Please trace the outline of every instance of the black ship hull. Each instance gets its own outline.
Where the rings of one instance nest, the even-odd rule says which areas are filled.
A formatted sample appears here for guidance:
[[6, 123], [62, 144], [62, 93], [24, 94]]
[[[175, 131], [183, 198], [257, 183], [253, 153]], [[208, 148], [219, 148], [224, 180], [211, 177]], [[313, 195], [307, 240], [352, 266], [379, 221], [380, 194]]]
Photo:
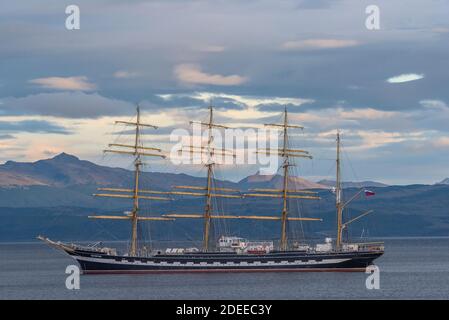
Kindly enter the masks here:
[[367, 266], [371, 265], [375, 259], [381, 256], [384, 252], [342, 252], [320, 253], [309, 253], [301, 251], [273, 252], [261, 255], [247, 254], [223, 253], [216, 252], [169, 255], [158, 255], [150, 257], [140, 257], [116, 256], [80, 250], [64, 250], [78, 262], [84, 274], [107, 274], [162, 273], [205, 272], [280, 272], [307, 271], [311, 272], [328, 271], [365, 271]]

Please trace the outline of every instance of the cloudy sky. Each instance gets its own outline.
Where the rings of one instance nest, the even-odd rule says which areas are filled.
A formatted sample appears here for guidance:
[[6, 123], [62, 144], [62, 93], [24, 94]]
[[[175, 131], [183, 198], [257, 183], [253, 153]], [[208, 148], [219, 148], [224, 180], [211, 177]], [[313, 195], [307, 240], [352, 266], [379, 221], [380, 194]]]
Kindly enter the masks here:
[[[301, 174], [314, 180], [332, 176], [336, 129], [341, 129], [344, 141], [347, 179], [368, 179], [393, 183], [433, 183], [449, 176], [449, 26], [448, 21], [449, 1], [439, 0], [353, 0], [210, 1], [194, 0], [143, 1], [101, 0], [78, 1], [44, 0], [12, 1], [0, 0], [0, 160], [32, 161], [50, 157], [62, 151], [102, 164], [125, 165], [122, 159], [108, 160], [101, 155], [101, 149], [118, 137], [113, 121], [132, 119], [136, 102], [141, 104], [145, 121], [159, 125], [161, 130], [148, 136], [148, 143], [170, 149], [169, 135], [174, 128], [188, 128], [188, 120], [207, 119], [207, 107], [211, 100], [216, 108], [216, 121], [235, 127], [252, 127], [279, 120], [284, 106], [288, 107], [292, 122], [305, 126], [304, 132], [296, 135], [297, 145], [308, 149], [315, 156], [313, 160], [301, 161]], [[78, 5], [81, 12], [80, 30], [67, 30], [65, 8], [72, 4]], [[365, 7], [374, 4], [380, 8], [380, 30], [367, 30]], [[258, 170], [253, 166], [223, 168], [225, 177], [236, 180]], [[152, 169], [196, 173], [194, 168], [172, 168], [170, 164], [157, 162]]]

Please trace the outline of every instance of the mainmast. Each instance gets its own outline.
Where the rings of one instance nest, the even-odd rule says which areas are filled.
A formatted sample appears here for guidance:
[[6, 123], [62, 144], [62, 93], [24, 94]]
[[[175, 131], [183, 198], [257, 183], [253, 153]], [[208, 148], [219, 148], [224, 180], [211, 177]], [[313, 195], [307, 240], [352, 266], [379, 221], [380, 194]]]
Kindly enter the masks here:
[[[121, 198], [128, 198], [133, 199], [133, 207], [131, 213], [125, 216], [89, 216], [89, 218], [100, 219], [131, 220], [131, 234], [129, 256], [136, 256], [138, 252], [137, 240], [138, 236], [137, 232], [138, 221], [145, 220], [161, 221], [174, 220], [169, 218], [157, 217], [139, 217], [139, 199], [156, 200], [170, 200], [170, 198], [153, 196], [143, 196], [142, 193], [157, 194], [170, 194], [168, 192], [149, 190], [141, 190], [139, 187], [139, 180], [142, 163], [141, 156], [158, 157], [165, 158], [161, 149], [150, 147], [145, 147], [141, 145], [141, 127], [147, 127], [157, 129], [155, 125], [141, 123], [140, 116], [140, 109], [137, 105], [137, 113], [136, 122], [122, 121], [116, 121], [117, 124], [121, 124], [135, 126], [135, 130], [134, 145], [110, 143], [108, 147], [116, 147], [128, 149], [129, 151], [112, 149], [105, 149], [104, 152], [132, 155], [134, 158], [134, 185], [132, 189], [114, 188], [100, 188], [97, 190], [117, 192], [121, 193], [103, 194], [94, 194], [94, 196]], [[147, 150], [155, 151], [155, 153], [149, 153]]]

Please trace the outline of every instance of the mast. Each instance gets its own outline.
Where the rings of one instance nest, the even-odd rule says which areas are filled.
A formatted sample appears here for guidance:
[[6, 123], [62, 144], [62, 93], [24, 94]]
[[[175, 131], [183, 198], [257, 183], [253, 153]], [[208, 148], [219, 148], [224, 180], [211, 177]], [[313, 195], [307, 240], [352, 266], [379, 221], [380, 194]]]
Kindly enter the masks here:
[[138, 222], [139, 200], [138, 194], [139, 192], [139, 174], [141, 162], [140, 160], [140, 156], [137, 152], [139, 146], [140, 140], [140, 109], [137, 105], [137, 113], [135, 135], [135, 157], [134, 164], [135, 168], [134, 191], [134, 197], [132, 215], [132, 221], [131, 242], [129, 256], [136, 256], [137, 246], [137, 226]]
[[287, 115], [287, 108], [285, 108], [284, 115], [283, 139], [283, 146], [284, 160], [283, 167], [284, 171], [283, 192], [283, 207], [281, 221], [281, 234], [280, 249], [284, 252], [287, 248], [287, 223], [288, 207], [287, 209], [288, 203], [287, 197], [288, 183], [288, 174], [289, 160], [287, 152], [286, 153], [287, 147], [287, 126], [288, 122]]
[[[133, 200], [133, 205], [131, 214], [124, 216], [118, 216], [114, 215], [106, 216], [101, 216], [97, 215], [88, 217], [95, 219], [131, 220], [131, 234], [129, 256], [136, 256], [138, 253], [138, 246], [137, 242], [138, 236], [138, 222], [143, 220], [148, 221], [166, 221], [174, 219], [162, 217], [139, 217], [139, 199], [158, 200], [171, 200], [170, 198], [155, 196], [143, 196], [142, 193], [157, 194], [170, 194], [168, 192], [149, 190], [141, 190], [139, 187], [139, 180], [142, 162], [140, 156], [160, 157], [165, 159], [161, 149], [150, 147], [145, 147], [141, 146], [140, 131], [142, 127], [149, 127], [157, 130], [157, 126], [141, 123], [140, 116], [140, 108], [138, 105], [136, 109], [137, 113], [136, 122], [122, 121], [116, 121], [116, 123], [135, 126], [135, 130], [134, 145], [110, 143], [108, 147], [116, 147], [133, 149], [130, 151], [110, 149], [103, 150], [106, 152], [132, 155], [134, 158], [134, 184], [132, 189], [116, 188], [99, 188], [99, 190], [117, 192], [121, 193], [103, 194], [94, 194], [94, 196], [120, 198], [128, 198]], [[150, 153], [145, 150], [157, 151], [154, 153]]]
[[235, 157], [234, 152], [224, 149], [218, 149], [212, 146], [214, 138], [211, 130], [215, 128], [223, 129], [227, 129], [230, 127], [214, 123], [213, 116], [213, 107], [209, 105], [209, 118], [208, 122], [198, 122], [190, 121], [190, 124], [197, 123], [207, 128], [208, 130], [208, 137], [206, 145], [194, 146], [193, 144], [186, 146], [184, 146], [178, 151], [182, 153], [184, 148], [187, 148], [192, 157], [193, 153], [195, 153], [202, 155], [207, 155], [207, 161], [205, 165], [207, 169], [207, 179], [206, 186], [202, 187], [194, 186], [174, 186], [175, 189], [200, 190], [204, 192], [180, 191], [173, 191], [169, 194], [176, 195], [205, 196], [205, 203], [204, 212], [201, 214], [164, 214], [163, 217], [178, 218], [199, 218], [203, 219], [203, 252], [209, 252], [211, 219], [222, 216], [214, 216], [213, 213], [212, 198], [220, 197], [221, 198], [242, 198], [238, 195], [216, 193], [216, 191], [231, 192], [239, 192], [237, 190], [226, 188], [221, 188], [213, 187], [213, 170], [215, 163], [213, 159], [214, 155]]
[[[265, 126], [279, 127], [282, 128], [282, 132], [283, 144], [281, 148], [277, 149], [262, 149], [261, 153], [276, 155], [282, 158], [283, 162], [282, 166], [283, 170], [283, 185], [282, 189], [258, 189], [255, 191], [267, 192], [271, 192], [271, 194], [267, 194], [263, 193], [259, 194], [248, 194], [244, 196], [263, 197], [282, 197], [283, 201], [281, 216], [280, 215], [281, 225], [280, 245], [279, 247], [281, 251], [285, 251], [288, 249], [287, 222], [291, 220], [302, 221], [300, 220], [309, 221], [321, 221], [321, 219], [301, 218], [288, 218], [288, 198], [313, 199], [319, 199], [319, 197], [315, 196], [316, 193], [310, 191], [294, 190], [290, 190], [288, 185], [289, 177], [289, 172], [288, 168], [294, 164], [290, 164], [290, 157], [312, 158], [307, 151], [296, 149], [289, 149], [288, 144], [288, 128], [304, 129], [302, 126], [290, 125], [288, 121], [288, 112], [285, 106], [283, 124], [265, 124]], [[313, 195], [301, 195], [301, 193], [307, 193]], [[276, 192], [280, 192], [282, 194], [276, 194]]]
[[337, 135], [337, 145], [336, 168], [336, 199], [337, 221], [337, 232], [336, 249], [341, 251], [342, 237], [342, 231], [343, 227], [342, 222], [342, 218], [343, 206], [341, 194], [341, 179], [340, 156], [340, 133], [338, 130]]
[[336, 186], [335, 190], [336, 198], [337, 224], [337, 229], [336, 250], [339, 251], [342, 249], [343, 238], [343, 231], [348, 225], [375, 211], [369, 210], [352, 219], [348, 221], [343, 223], [343, 212], [344, 208], [348, 205], [360, 195], [364, 192], [364, 188], [361, 189], [345, 202], [343, 200], [342, 193], [341, 170], [341, 160], [340, 156], [341, 150], [341, 138], [340, 133], [341, 132], [337, 131], [337, 135], [336, 142], [337, 140], [336, 157]]
[[203, 243], [203, 249], [205, 252], [209, 251], [209, 241], [210, 225], [211, 217], [210, 219], [212, 209], [211, 194], [211, 189], [212, 177], [213, 173], [212, 168], [214, 164], [212, 160], [212, 152], [211, 148], [212, 138], [213, 113], [213, 109], [211, 105], [209, 108], [208, 139], [207, 144], [208, 156], [208, 160], [206, 164], [207, 168], [207, 175], [206, 198], [206, 203], [204, 213]]
[[[206, 164], [207, 168], [207, 184], [205, 187], [191, 186], [173, 186], [177, 189], [184, 189], [199, 190], [204, 192], [180, 191], [174, 191], [170, 193], [174, 195], [205, 196], [206, 202], [204, 213], [196, 213], [180, 214], [174, 213], [164, 214], [163, 217], [176, 218], [203, 219], [203, 249], [205, 252], [209, 251], [209, 244], [210, 224], [212, 219], [241, 219], [281, 221], [282, 225], [282, 229], [281, 242], [284, 238], [282, 248], [286, 251], [286, 227], [287, 221], [323, 221], [318, 218], [296, 217], [288, 217], [288, 198], [313, 199], [319, 199], [315, 192], [300, 190], [288, 190], [288, 172], [285, 173], [289, 166], [288, 157], [300, 157], [311, 158], [307, 151], [301, 150], [288, 149], [287, 128], [302, 128], [301, 126], [288, 125], [287, 112], [285, 112], [283, 124], [265, 124], [268, 126], [283, 127], [284, 139], [284, 143], [282, 148], [270, 150], [256, 151], [259, 153], [274, 154], [288, 159], [284, 161], [284, 185], [282, 189], [253, 189], [249, 190], [263, 193], [249, 193], [241, 195], [239, 190], [212, 186], [213, 176], [213, 165], [212, 156], [215, 154], [222, 156], [235, 156], [234, 152], [224, 149], [218, 149], [212, 147], [213, 137], [211, 133], [211, 128], [217, 128], [228, 129], [228, 127], [213, 123], [213, 108], [209, 106], [209, 122], [198, 122], [209, 129], [208, 141], [206, 146], [187, 146], [188, 152], [193, 153], [207, 154], [209, 159]], [[260, 197], [283, 198], [283, 207], [282, 216], [236, 215], [218, 215], [213, 213], [211, 202], [213, 198], [229, 198], [240, 199], [244, 197]], [[231, 192], [238, 194], [228, 194], [218, 193], [215, 191]], [[179, 152], [183, 152], [182, 148]]]

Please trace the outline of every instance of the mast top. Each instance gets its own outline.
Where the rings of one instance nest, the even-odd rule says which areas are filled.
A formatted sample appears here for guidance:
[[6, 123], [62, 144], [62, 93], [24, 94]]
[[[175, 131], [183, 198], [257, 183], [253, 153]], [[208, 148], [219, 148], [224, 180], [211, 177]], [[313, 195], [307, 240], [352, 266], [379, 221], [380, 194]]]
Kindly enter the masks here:
[[[157, 129], [155, 125], [140, 123], [140, 107], [137, 103], [136, 112], [136, 122], [128, 121], [115, 121], [117, 123], [134, 126], [135, 130], [134, 144], [124, 144], [114, 143], [107, 145], [113, 148], [104, 150], [106, 152], [130, 155], [134, 156], [134, 184], [132, 189], [116, 188], [99, 188], [99, 190], [109, 191], [114, 193], [108, 193], [94, 194], [94, 196], [103, 197], [121, 198], [133, 200], [133, 205], [131, 213], [125, 216], [107, 215], [101, 215], [89, 216], [89, 218], [98, 219], [127, 220], [131, 221], [131, 236], [129, 252], [130, 257], [138, 255], [138, 230], [137, 225], [139, 221], [169, 221], [174, 219], [163, 217], [139, 217], [140, 208], [139, 199], [154, 200], [171, 200], [170, 198], [155, 196], [142, 195], [142, 193], [164, 194], [168, 194], [167, 192], [147, 190], [141, 190], [139, 185], [140, 181], [140, 172], [142, 163], [141, 156], [161, 157], [165, 158], [161, 149], [150, 147], [145, 147], [141, 145], [140, 134], [141, 126]], [[151, 150], [155, 152], [150, 153], [145, 150]]]
[[[122, 124], [135, 127], [135, 140], [133, 145], [129, 144], [124, 144], [112, 143], [107, 146], [116, 148], [102, 150], [106, 153], [114, 153], [132, 155], [135, 157], [135, 164], [142, 164], [139, 160], [141, 156], [157, 157], [166, 158], [166, 157], [159, 148], [142, 146], [140, 138], [141, 134], [140, 130], [142, 126], [143, 127], [147, 127], [155, 129], [158, 129], [158, 127], [152, 124], [142, 123], [140, 120], [140, 106], [141, 105], [137, 104], [136, 109], [136, 114], [137, 114], [135, 122], [131, 121], [123, 121], [119, 120], [114, 122], [117, 124]], [[150, 153], [145, 150], [157, 151], [154, 153]], [[132, 151], [128, 151], [129, 149], [133, 149]]]
[[[289, 186], [289, 173], [288, 168], [293, 165], [289, 162], [290, 157], [299, 157], [312, 159], [312, 157], [307, 151], [298, 149], [293, 149], [288, 146], [288, 128], [303, 129], [303, 126], [293, 125], [289, 124], [288, 119], [288, 113], [287, 106], [284, 106], [284, 112], [283, 123], [274, 123], [264, 124], [267, 126], [282, 128], [282, 138], [283, 142], [281, 147], [274, 149], [258, 149], [257, 153], [263, 153], [267, 155], [276, 155], [283, 158], [283, 162], [282, 166], [284, 175], [283, 184], [283, 188], [279, 190], [281, 194], [274, 193], [270, 194], [257, 193], [253, 194], [248, 194], [245, 196], [258, 197], [269, 197], [274, 198], [278, 197], [283, 199], [283, 205], [280, 218], [281, 222], [281, 227], [280, 250], [284, 251], [288, 249], [287, 234], [287, 222], [293, 218], [288, 217], [289, 209], [288, 201], [290, 198], [313, 199], [318, 199], [320, 197], [303, 195], [292, 195]], [[308, 220], [314, 220], [313, 218]], [[304, 220], [304, 219], [298, 218]]]

